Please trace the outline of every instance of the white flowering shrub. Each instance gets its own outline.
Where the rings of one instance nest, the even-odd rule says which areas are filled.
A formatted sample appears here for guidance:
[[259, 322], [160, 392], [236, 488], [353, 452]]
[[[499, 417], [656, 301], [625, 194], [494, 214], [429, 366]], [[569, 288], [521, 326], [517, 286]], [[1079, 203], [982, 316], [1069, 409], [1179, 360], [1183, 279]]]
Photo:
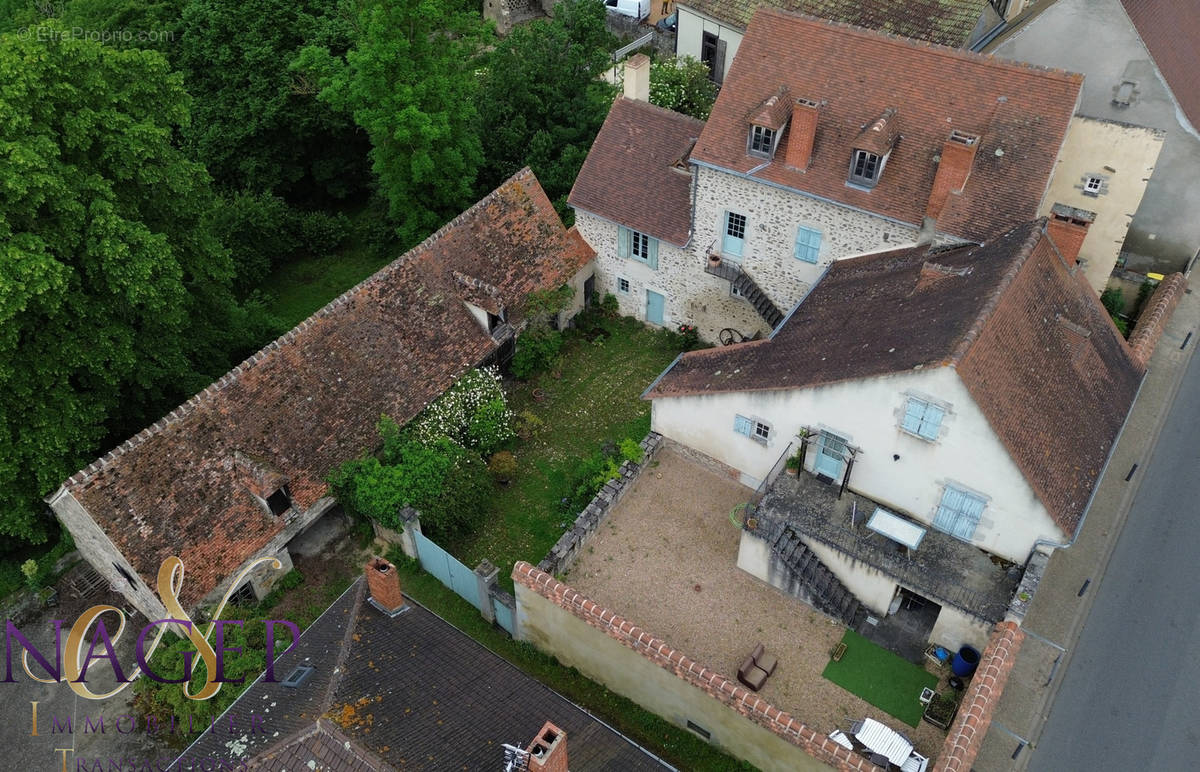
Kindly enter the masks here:
[[685, 114], [703, 120], [707, 120], [717, 94], [716, 85], [710, 80], [708, 66], [693, 57], [686, 56], [655, 60], [651, 67], [649, 100], [654, 105]]
[[412, 434], [421, 442], [431, 444], [444, 437], [464, 447], [475, 449], [483, 456], [490, 455], [515, 436], [513, 414], [508, 408], [498, 369], [493, 366], [468, 372], [411, 423]]

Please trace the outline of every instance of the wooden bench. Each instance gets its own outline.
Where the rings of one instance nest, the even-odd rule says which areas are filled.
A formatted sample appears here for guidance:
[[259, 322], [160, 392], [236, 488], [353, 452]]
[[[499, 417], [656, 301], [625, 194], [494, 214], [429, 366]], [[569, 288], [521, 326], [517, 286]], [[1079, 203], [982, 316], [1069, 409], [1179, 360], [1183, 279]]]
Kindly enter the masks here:
[[777, 658], [766, 653], [762, 643], [758, 643], [752, 652], [747, 657], [737, 671], [737, 679], [744, 685], [753, 691], [761, 689], [768, 677], [773, 673], [777, 666]]
[[847, 645], [843, 642], [838, 642], [831, 650], [830, 654], [832, 661], [836, 662], [841, 660], [847, 649]]

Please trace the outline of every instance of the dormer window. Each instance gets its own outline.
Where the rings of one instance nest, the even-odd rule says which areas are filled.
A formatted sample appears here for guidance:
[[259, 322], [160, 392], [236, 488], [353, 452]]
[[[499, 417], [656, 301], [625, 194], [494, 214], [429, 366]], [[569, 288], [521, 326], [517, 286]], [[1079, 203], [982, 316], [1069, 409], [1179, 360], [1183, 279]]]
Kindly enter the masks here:
[[853, 156], [849, 178], [850, 182], [856, 184], [871, 188], [876, 185], [882, 168], [882, 158], [877, 154], [862, 150], [855, 150]]
[[282, 515], [291, 508], [292, 504], [286, 486], [283, 486], [275, 491], [267, 498], [266, 502], [271, 514], [278, 517]]
[[778, 133], [774, 130], [765, 126], [755, 125], [751, 127], [749, 151], [751, 155], [760, 156], [766, 158], [770, 158], [774, 155], [775, 143]]

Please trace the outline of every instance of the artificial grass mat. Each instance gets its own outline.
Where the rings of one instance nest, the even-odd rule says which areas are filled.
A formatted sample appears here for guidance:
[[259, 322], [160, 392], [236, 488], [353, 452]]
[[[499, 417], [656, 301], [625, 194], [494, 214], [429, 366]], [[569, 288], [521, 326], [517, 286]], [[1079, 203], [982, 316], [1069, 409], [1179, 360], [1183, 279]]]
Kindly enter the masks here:
[[852, 630], [847, 630], [841, 641], [846, 644], [846, 651], [839, 662], [830, 661], [821, 675], [827, 679], [883, 711], [913, 727], [918, 727], [924, 708], [918, 699], [924, 687], [935, 688], [938, 682], [937, 678], [920, 667], [873, 643]]

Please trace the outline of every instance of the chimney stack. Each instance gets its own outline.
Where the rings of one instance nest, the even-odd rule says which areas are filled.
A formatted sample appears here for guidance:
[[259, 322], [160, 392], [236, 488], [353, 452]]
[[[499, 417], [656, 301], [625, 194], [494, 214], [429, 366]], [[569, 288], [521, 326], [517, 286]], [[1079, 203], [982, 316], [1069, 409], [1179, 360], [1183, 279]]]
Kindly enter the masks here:
[[629, 99], [649, 102], [650, 69], [650, 59], [644, 54], [639, 53], [631, 57], [625, 62], [624, 71], [624, 96]]
[[806, 99], [797, 99], [793, 105], [790, 132], [785, 158], [785, 163], [790, 167], [802, 170], [807, 169], [813, 150], [818, 120], [819, 106], [816, 102]]
[[527, 749], [530, 755], [529, 762], [529, 772], [568, 772], [567, 757], [567, 740], [565, 732], [550, 722], [546, 722], [534, 740]]
[[980, 138], [953, 129], [944, 144], [926, 211], [926, 215], [935, 219], [939, 217], [951, 193], [960, 193], [968, 180]]
[[400, 584], [396, 567], [385, 559], [376, 556], [370, 560], [364, 568], [369, 591], [369, 602], [385, 614], [393, 617], [407, 610]]
[[1046, 225], [1046, 233], [1059, 252], [1069, 269], [1073, 272], [1079, 261], [1079, 254], [1090, 225], [1095, 220], [1095, 213], [1058, 203], [1052, 207], [1050, 216]]

